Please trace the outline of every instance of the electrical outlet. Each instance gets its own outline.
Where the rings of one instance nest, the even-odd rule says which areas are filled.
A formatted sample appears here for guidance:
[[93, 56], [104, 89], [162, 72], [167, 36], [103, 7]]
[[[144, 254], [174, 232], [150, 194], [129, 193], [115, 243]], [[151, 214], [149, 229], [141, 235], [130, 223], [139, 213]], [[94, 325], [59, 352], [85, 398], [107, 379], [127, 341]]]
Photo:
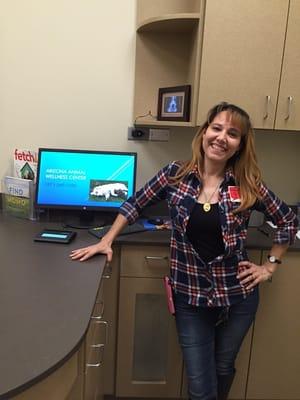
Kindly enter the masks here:
[[144, 140], [148, 141], [149, 139], [149, 128], [147, 127], [129, 127], [128, 130], [128, 140]]

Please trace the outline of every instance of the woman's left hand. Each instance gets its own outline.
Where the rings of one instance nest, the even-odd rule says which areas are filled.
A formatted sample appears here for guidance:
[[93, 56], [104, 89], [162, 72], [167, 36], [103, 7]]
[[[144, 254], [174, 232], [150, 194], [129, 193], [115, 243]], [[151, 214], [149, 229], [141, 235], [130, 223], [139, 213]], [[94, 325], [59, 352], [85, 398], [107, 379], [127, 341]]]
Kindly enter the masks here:
[[263, 265], [257, 265], [249, 261], [241, 261], [239, 264], [237, 277], [242, 285], [246, 287], [246, 289], [250, 289], [260, 283], [268, 280], [272, 277], [272, 273]]

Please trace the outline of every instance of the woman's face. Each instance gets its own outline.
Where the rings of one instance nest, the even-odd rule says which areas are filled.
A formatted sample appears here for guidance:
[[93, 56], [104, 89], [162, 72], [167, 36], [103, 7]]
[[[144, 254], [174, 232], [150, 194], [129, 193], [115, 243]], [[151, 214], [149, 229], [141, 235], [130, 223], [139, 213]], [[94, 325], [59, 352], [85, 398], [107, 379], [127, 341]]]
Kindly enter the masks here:
[[203, 135], [202, 147], [205, 154], [205, 160], [225, 165], [230, 158], [238, 151], [240, 147], [242, 134], [240, 126], [232, 120], [232, 114], [226, 111], [222, 111], [212, 121]]

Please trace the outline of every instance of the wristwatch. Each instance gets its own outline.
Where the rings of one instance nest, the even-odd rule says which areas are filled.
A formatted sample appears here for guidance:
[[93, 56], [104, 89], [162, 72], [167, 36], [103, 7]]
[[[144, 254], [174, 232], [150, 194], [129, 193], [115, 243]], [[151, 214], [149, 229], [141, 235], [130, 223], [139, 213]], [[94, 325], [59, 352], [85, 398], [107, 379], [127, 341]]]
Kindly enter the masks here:
[[268, 255], [267, 257], [269, 262], [273, 264], [281, 264], [282, 262], [281, 260], [272, 255]]

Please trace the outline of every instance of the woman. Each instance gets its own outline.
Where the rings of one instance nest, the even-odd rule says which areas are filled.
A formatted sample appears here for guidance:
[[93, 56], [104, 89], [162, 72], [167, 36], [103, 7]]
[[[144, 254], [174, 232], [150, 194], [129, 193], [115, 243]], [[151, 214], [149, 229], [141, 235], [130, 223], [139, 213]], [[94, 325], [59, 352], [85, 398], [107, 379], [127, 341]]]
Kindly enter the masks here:
[[[232, 383], [235, 371], [234, 363], [242, 341], [253, 321], [258, 305], [258, 285], [271, 278], [289, 245], [294, 241], [297, 229], [297, 219], [293, 212], [266, 187], [262, 180], [255, 156], [253, 130], [248, 114], [237, 106], [222, 102], [209, 111], [207, 120], [196, 135], [192, 144], [192, 159], [187, 162], [172, 162], [160, 171], [140, 190], [123, 204], [111, 229], [98, 244], [73, 251], [70, 258], [83, 261], [97, 253], [105, 253], [109, 262], [112, 258], [112, 242], [127, 223], [133, 223], [146, 206], [165, 199], [168, 203], [172, 224], [170, 275], [174, 294], [176, 324], [187, 372], [190, 400], [226, 399]], [[278, 227], [267, 259], [260, 265], [251, 262], [244, 247], [249, 219], [252, 210], [259, 210]]]

